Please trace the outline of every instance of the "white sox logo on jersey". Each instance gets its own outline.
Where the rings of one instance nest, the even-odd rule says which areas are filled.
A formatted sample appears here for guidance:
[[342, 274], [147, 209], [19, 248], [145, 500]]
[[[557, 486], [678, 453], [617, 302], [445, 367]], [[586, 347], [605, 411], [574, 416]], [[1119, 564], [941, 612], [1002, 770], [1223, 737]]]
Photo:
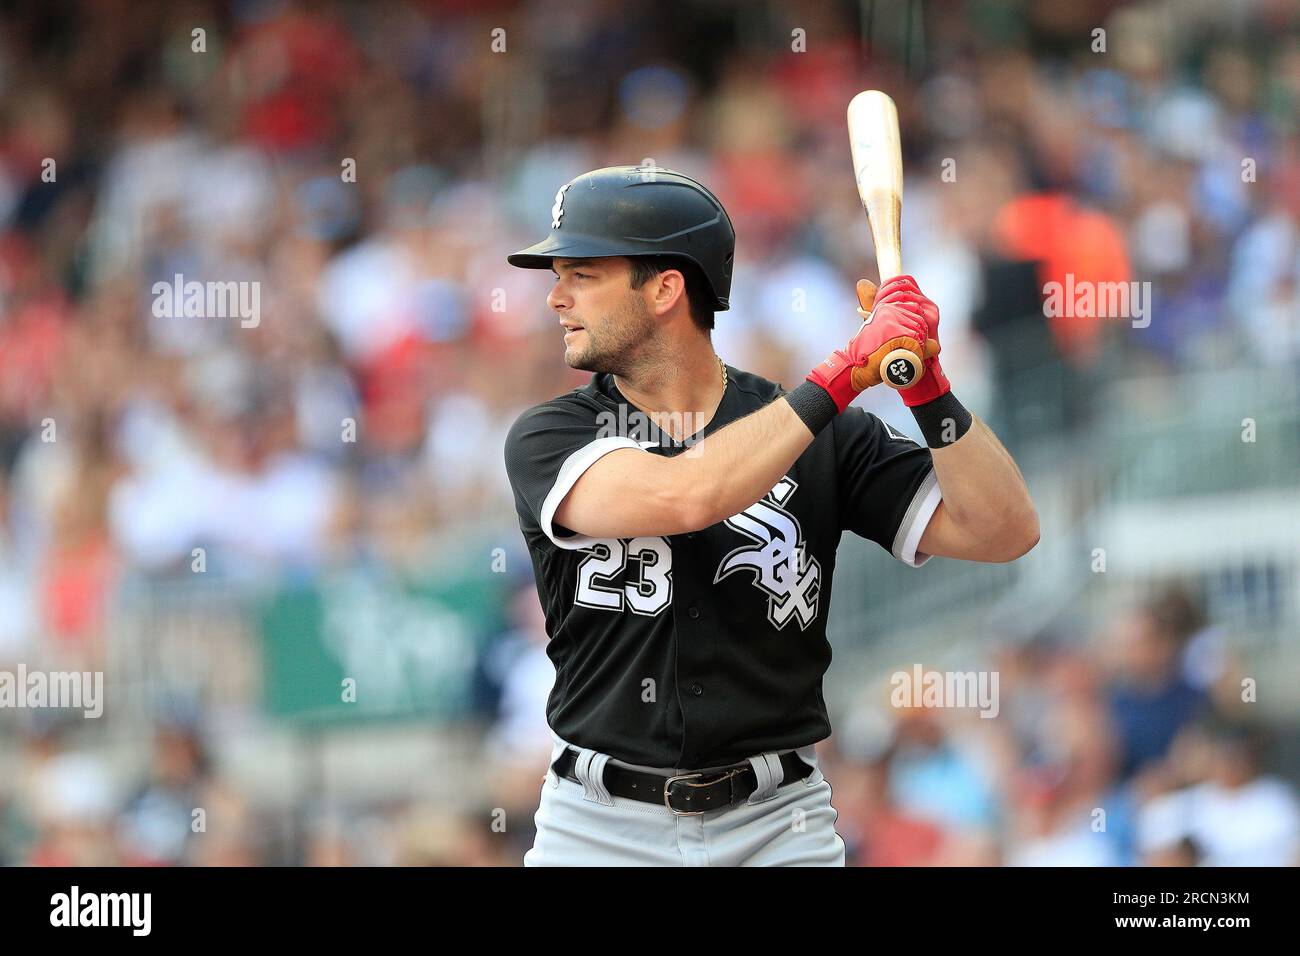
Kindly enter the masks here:
[[806, 554], [800, 523], [789, 511], [782, 507], [798, 488], [797, 483], [787, 477], [778, 482], [766, 496], [740, 513], [726, 520], [725, 524], [757, 543], [732, 550], [720, 564], [715, 575], [714, 584], [736, 571], [747, 570], [753, 572], [753, 585], [768, 595], [768, 619], [780, 630], [793, 617], [798, 619], [801, 630], [806, 628], [817, 617], [820, 588], [820, 563]]

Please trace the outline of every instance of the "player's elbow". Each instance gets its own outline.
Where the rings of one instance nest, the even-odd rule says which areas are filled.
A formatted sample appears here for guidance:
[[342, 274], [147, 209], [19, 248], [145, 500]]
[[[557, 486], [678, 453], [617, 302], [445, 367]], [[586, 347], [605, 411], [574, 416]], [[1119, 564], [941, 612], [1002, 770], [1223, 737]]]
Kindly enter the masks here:
[[1040, 539], [1040, 528], [1037, 514], [1031, 503], [1005, 518], [1002, 524], [995, 556], [989, 560], [1001, 563], [1015, 560], [1025, 555], [1036, 546]]
[[1024, 532], [1015, 545], [1012, 550], [1012, 554], [1007, 560], [1015, 560], [1025, 555], [1037, 545], [1040, 539], [1040, 536], [1036, 520], [1032, 529]]

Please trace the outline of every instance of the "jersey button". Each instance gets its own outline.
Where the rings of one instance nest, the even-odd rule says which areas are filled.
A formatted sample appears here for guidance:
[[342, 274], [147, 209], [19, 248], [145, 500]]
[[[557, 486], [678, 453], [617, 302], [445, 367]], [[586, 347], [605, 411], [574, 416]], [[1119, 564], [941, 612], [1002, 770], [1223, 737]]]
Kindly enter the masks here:
[[704, 689], [700, 683], [696, 682], [691, 685], [691, 692], [696, 696], [702, 696], [704, 692]]
[[691, 606], [688, 610], [688, 616], [693, 620], [698, 620], [700, 617], [700, 610], [696, 606]]

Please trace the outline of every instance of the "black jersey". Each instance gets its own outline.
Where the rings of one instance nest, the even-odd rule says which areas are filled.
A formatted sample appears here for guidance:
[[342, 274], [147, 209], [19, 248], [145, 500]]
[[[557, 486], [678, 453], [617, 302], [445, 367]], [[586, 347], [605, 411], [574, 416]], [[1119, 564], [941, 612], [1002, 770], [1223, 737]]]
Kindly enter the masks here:
[[552, 520], [559, 504], [586, 468], [613, 449], [628, 447], [668, 456], [688, 452], [694, 442], [782, 396], [779, 384], [728, 367], [729, 380], [720, 406], [705, 428], [683, 443], [656, 429], [618, 391], [611, 376], [597, 373], [587, 385], [526, 411], [512, 424], [505, 447], [505, 462], [543, 607], [556, 679], [548, 701], [547, 721], [559, 738], [633, 764], [667, 768], [701, 768], [741, 761], [750, 755], [804, 746], [828, 737], [831, 731], [821, 683], [832, 657], [826, 629], [836, 551], [843, 530], [869, 538], [909, 565], [919, 566], [929, 559], [916, 546], [941, 498], [929, 451], [861, 409], [849, 408], [821, 432], [768, 493], [744, 511], [695, 533], [601, 540], [575, 534]]

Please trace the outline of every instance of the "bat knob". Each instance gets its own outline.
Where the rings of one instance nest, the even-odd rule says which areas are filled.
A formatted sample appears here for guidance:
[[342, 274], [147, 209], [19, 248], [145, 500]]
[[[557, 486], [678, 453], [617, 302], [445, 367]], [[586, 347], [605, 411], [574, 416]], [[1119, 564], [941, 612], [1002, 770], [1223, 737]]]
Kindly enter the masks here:
[[880, 361], [879, 370], [881, 381], [893, 388], [900, 390], [907, 389], [919, 381], [925, 371], [921, 358], [909, 349], [900, 347], [889, 352]]

